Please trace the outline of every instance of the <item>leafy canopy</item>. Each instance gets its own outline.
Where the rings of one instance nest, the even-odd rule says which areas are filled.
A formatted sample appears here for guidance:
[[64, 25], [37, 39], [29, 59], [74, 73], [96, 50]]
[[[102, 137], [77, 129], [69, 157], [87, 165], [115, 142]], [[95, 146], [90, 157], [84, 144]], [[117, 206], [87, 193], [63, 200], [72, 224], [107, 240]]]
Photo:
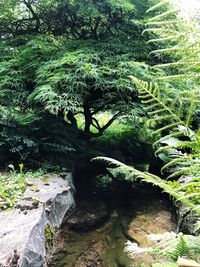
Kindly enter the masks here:
[[63, 35], [70, 38], [93, 39], [100, 40], [105, 39], [112, 35], [118, 35], [119, 31], [122, 33], [127, 31], [126, 26], [130, 24], [130, 20], [133, 16], [135, 10], [134, 1], [128, 0], [119, 0], [115, 1], [111, 0], [98, 1], [86, 0], [65, 0], [51, 1], [43, 0], [39, 1], [35, 0], [11, 0], [7, 1], [3, 1], [0, 11], [2, 15], [0, 18], [1, 23], [0, 36], [12, 34], [14, 36], [28, 34], [48, 33], [57, 36]]

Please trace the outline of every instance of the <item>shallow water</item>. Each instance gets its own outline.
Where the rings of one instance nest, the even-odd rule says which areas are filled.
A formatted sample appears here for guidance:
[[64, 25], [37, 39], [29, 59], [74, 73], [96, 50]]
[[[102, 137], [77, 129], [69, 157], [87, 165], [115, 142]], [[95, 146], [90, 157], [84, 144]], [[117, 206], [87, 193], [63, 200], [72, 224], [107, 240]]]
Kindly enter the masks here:
[[54, 243], [54, 254], [51, 263], [47, 266], [52, 267], [118, 267], [141, 266], [150, 266], [151, 257], [138, 257], [133, 260], [130, 259], [124, 251], [126, 240], [137, 241], [140, 246], [144, 247], [149, 245], [149, 241], [146, 237], [147, 234], [158, 233], [163, 233], [167, 231], [172, 231], [176, 229], [176, 223], [173, 208], [171, 204], [163, 195], [159, 194], [156, 192], [146, 192], [142, 194], [133, 196], [131, 199], [122, 198], [112, 200], [112, 205], [111, 214], [105, 222], [93, 229], [87, 230], [86, 232], [77, 230], [71, 231], [65, 225], [63, 228], [56, 236]]

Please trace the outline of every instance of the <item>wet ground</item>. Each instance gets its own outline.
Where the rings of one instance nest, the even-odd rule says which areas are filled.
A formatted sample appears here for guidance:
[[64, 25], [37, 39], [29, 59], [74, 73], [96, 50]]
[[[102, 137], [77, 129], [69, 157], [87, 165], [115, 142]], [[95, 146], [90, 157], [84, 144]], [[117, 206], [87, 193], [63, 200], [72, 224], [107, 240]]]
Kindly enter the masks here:
[[[113, 199], [110, 204], [110, 212], [102, 213], [102, 204], [91, 198], [85, 203], [79, 200], [77, 212], [69, 219], [69, 223], [64, 226], [56, 236], [54, 242], [54, 252], [49, 267], [114, 267], [145, 266], [150, 266], [150, 262], [155, 260], [149, 256], [143, 257], [139, 256], [131, 260], [124, 251], [125, 244], [128, 240], [137, 242], [139, 246], [146, 247], [150, 245], [149, 241], [145, 235], [154, 233], [156, 234], [176, 230], [176, 223], [173, 208], [170, 201], [156, 191], [141, 193], [130, 198], [125, 197]], [[97, 213], [101, 211], [100, 215]]]

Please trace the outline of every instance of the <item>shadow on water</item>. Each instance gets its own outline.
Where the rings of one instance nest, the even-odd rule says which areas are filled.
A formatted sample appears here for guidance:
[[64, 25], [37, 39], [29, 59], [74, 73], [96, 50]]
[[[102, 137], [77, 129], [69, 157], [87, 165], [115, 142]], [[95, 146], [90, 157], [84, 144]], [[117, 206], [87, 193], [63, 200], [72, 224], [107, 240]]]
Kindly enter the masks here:
[[148, 246], [148, 242], [146, 239], [146, 234], [157, 233], [163, 233], [167, 231], [172, 231], [176, 229], [176, 225], [174, 211], [172, 205], [165, 195], [161, 194], [157, 189], [144, 186], [135, 191], [133, 189], [131, 194], [121, 190], [117, 194], [117, 191], [104, 194], [91, 193], [83, 191], [79, 191], [77, 195], [77, 211], [69, 217], [66, 223], [55, 237], [54, 246], [54, 253], [49, 267], [116, 267], [141, 266], [150, 266], [146, 263], [150, 260], [139, 258], [131, 262], [124, 250], [125, 244], [128, 240], [137, 242], [141, 246]]

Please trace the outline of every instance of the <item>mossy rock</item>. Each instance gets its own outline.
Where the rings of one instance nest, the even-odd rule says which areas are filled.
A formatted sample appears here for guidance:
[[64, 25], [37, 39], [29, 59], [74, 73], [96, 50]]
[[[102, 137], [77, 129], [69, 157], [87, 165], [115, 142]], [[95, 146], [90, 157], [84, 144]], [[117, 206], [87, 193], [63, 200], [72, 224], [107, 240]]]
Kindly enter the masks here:
[[52, 227], [47, 224], [45, 227], [45, 244], [47, 251], [51, 250], [51, 249], [53, 246], [53, 242], [56, 231], [56, 228]]

